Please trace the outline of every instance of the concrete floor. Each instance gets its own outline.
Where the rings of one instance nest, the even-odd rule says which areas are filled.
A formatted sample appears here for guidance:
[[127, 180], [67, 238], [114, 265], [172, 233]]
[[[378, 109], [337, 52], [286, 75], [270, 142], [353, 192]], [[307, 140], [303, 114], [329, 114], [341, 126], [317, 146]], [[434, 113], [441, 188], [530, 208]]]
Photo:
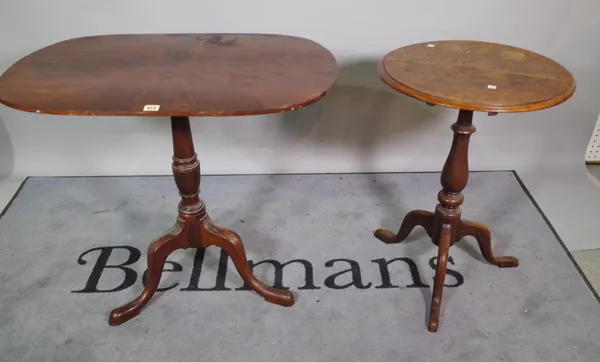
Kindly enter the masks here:
[[[592, 250], [572, 251], [570, 252], [596, 291], [600, 294], [600, 249], [596, 249]], [[589, 171], [598, 181], [600, 184], [600, 164], [587, 165], [587, 166]]]
[[599, 181], [600, 181], [600, 164], [588, 164], [587, 167], [588, 171]]
[[571, 252], [574, 258], [596, 291], [600, 294], [600, 248], [595, 250], [590, 250]]

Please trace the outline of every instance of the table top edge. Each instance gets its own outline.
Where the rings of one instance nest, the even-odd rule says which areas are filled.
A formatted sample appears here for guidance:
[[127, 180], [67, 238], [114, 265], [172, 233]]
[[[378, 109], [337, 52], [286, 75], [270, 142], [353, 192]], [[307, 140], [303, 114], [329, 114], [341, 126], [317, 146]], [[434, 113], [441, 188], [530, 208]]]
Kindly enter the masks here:
[[[504, 113], [517, 113], [541, 110], [553, 107], [565, 102], [573, 96], [576, 90], [577, 86], [575, 78], [569, 70], [561, 64], [548, 57], [530, 50], [500, 43], [472, 40], [438, 40], [436, 41], [428, 41], [412, 44], [392, 50], [379, 59], [378, 66], [378, 71], [380, 79], [387, 85], [394, 90], [412, 98], [436, 105], [449, 108], [483, 112]], [[430, 95], [408, 86], [398, 81], [390, 75], [385, 66], [385, 62], [388, 57], [397, 50], [412, 46], [421, 45], [438, 42], [463, 42], [482, 43], [503, 46], [525, 51], [547, 59], [551, 61], [564, 70], [569, 75], [571, 80], [569, 89], [565, 93], [555, 97], [530, 103], [524, 103], [519, 105], [502, 107], [502, 106], [487, 107], [467, 104], [468, 103], [459, 102], [446, 98]]]

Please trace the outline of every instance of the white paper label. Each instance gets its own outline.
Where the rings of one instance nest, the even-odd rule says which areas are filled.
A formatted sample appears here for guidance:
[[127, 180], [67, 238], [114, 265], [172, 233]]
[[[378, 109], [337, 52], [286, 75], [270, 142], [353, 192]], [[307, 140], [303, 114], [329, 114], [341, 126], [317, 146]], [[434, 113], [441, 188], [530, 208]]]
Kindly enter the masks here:
[[431, 48], [435, 47], [435, 44], [426, 44], [428, 45], [426, 46]]
[[498, 87], [495, 85], [488, 85], [487, 88], [489, 89], [494, 90]]
[[158, 111], [160, 107], [160, 105], [145, 105], [143, 109], [143, 111]]

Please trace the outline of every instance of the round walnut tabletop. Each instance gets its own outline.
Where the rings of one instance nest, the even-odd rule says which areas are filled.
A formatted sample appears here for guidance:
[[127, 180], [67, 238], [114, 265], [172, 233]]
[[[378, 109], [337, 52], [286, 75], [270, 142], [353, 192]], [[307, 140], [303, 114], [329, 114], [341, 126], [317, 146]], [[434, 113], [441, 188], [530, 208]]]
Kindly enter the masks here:
[[410, 45], [390, 52], [379, 62], [379, 72], [381, 79], [392, 88], [411, 97], [433, 104], [470, 111], [499, 112], [519, 112], [539, 110], [560, 104], [572, 96], [576, 87], [574, 78], [563, 66], [548, 58], [524, 49], [493, 43], [473, 41], [449, 40], [428, 42]]
[[218, 116], [263, 114], [293, 110], [317, 101], [333, 86], [337, 76], [337, 64], [335, 58], [327, 49], [311, 40], [293, 36], [270, 34], [132, 34], [93, 36], [73, 39], [50, 45], [19, 60], [0, 77], [0, 103], [24, 111], [53, 114], [84, 115], [163, 116]]

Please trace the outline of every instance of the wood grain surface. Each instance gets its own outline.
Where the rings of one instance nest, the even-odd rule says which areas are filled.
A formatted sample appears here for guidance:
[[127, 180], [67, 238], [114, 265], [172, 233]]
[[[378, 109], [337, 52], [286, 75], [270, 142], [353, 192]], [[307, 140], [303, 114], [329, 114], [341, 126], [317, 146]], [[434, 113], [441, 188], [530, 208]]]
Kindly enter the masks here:
[[[337, 64], [335, 58], [327, 49], [311, 40], [292, 36], [265, 34], [133, 34], [93, 36], [73, 39], [51, 45], [26, 56], [11, 67], [0, 77], [0, 102], [8, 106], [25, 111], [49, 114], [147, 116], [217, 116], [263, 114], [293, 110], [317, 101], [333, 86], [337, 76]], [[144, 111], [145, 105], [159, 105], [158, 111]]]
[[501, 44], [473, 41], [453, 40], [418, 43], [397, 49], [387, 54], [379, 63], [379, 74], [383, 81], [396, 90], [409, 96], [432, 104], [465, 110], [491, 112], [517, 112], [532, 111], [552, 107], [565, 101], [573, 95], [576, 87], [575, 80], [569, 71], [551, 59], [527, 50]]

